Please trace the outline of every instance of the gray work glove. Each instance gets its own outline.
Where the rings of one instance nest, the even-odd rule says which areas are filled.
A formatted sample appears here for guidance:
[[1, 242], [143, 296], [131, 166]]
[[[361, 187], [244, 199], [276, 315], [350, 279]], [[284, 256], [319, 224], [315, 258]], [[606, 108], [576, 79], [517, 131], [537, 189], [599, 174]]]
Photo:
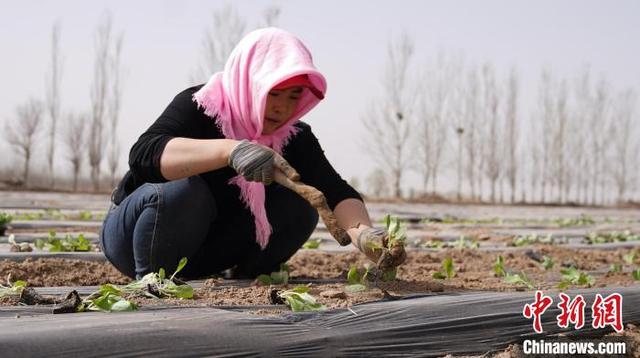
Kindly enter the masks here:
[[298, 180], [300, 175], [290, 166], [287, 161], [271, 149], [265, 146], [251, 142], [247, 140], [242, 140], [231, 152], [229, 158], [229, 165], [234, 169], [248, 181], [261, 182], [268, 185], [274, 181], [274, 172], [276, 168], [280, 169], [288, 177], [293, 180]]
[[376, 263], [378, 268], [382, 270], [388, 270], [396, 267], [402, 264], [406, 259], [406, 254], [403, 244], [398, 244], [388, 248], [388, 238], [386, 230], [382, 229], [368, 228], [360, 232], [356, 242], [358, 249], [366, 255], [371, 260]]

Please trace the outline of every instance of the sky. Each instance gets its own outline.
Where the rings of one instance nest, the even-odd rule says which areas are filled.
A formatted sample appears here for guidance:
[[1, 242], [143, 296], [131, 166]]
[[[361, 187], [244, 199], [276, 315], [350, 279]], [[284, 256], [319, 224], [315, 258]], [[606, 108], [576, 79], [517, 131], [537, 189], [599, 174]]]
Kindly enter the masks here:
[[[433, 58], [439, 50], [462, 54], [466, 62], [479, 64], [485, 61], [493, 63], [500, 75], [515, 66], [522, 78], [522, 96], [524, 101], [533, 101], [541, 68], [546, 65], [558, 76], [574, 77], [588, 64], [594, 74], [606, 77], [615, 87], [640, 89], [640, 2], [636, 1], [367, 1], [245, 1], [232, 2], [251, 30], [261, 21], [264, 9], [276, 5], [282, 10], [276, 25], [299, 37], [311, 51], [316, 67], [326, 76], [328, 87], [326, 98], [303, 119], [312, 127], [333, 167], [346, 179], [357, 177], [362, 183], [375, 166], [361, 144], [365, 134], [361, 121], [369, 105], [382, 94], [381, 80], [386, 60], [386, 44], [404, 32], [414, 39], [416, 50], [414, 61], [415, 69]], [[87, 111], [94, 59], [93, 40], [95, 29], [108, 10], [112, 13], [114, 30], [124, 32], [122, 59], [125, 70], [119, 136], [123, 147], [121, 165], [124, 172], [129, 149], [138, 137], [158, 116], [177, 93], [192, 85], [189, 76], [200, 60], [203, 35], [213, 20], [213, 13], [231, 2], [225, 1], [0, 1], [0, 128], [15, 117], [15, 107], [31, 96], [43, 99], [45, 91], [44, 78], [49, 66], [51, 27], [56, 20], [62, 25], [60, 46], [64, 59], [61, 100], [63, 111]], [[0, 168], [14, 167], [19, 159], [0, 137], [0, 150], [10, 154], [0, 157]], [[413, 172], [406, 179], [405, 186], [419, 186], [419, 176]], [[58, 161], [57, 173], [69, 171], [68, 164]], [[39, 156], [44, 157], [45, 140], [41, 140]]]

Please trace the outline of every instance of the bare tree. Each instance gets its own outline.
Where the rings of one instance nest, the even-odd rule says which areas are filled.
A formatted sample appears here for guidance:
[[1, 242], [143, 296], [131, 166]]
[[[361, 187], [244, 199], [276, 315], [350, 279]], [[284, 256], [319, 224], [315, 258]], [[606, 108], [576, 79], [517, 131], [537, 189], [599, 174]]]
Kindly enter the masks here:
[[572, 133], [574, 133], [573, 139], [572, 154], [574, 157], [571, 167], [576, 183], [577, 188], [576, 193], [577, 201], [584, 204], [588, 203], [589, 187], [591, 180], [591, 175], [587, 170], [591, 165], [592, 156], [586, 154], [588, 151], [588, 144], [590, 133], [584, 123], [588, 123], [591, 112], [592, 101], [590, 72], [587, 67], [575, 83], [575, 98], [574, 121], [571, 122]]
[[[246, 29], [246, 23], [240, 16], [235, 8], [227, 3], [221, 10], [213, 12], [213, 18], [212, 27], [207, 30], [203, 41], [202, 56], [201, 62], [195, 69], [191, 75], [190, 80], [195, 83], [199, 83], [206, 82], [213, 73], [222, 70], [230, 53], [236, 45], [241, 39]], [[280, 11], [268, 10], [265, 16], [265, 21], [275, 21]]]
[[390, 171], [393, 184], [393, 195], [398, 198], [402, 197], [401, 186], [403, 176], [410, 162], [407, 153], [412, 126], [411, 116], [412, 116], [414, 98], [409, 83], [409, 67], [414, 51], [413, 41], [404, 33], [397, 42], [390, 43], [387, 48], [387, 62], [383, 79], [383, 85], [384, 93], [382, 99], [373, 103], [369, 108], [369, 112], [361, 119], [366, 129], [367, 134], [364, 140], [365, 149], [370, 155], [382, 168], [386, 168]]
[[477, 184], [476, 177], [478, 161], [480, 138], [478, 128], [478, 124], [480, 108], [480, 82], [478, 76], [478, 72], [476, 68], [472, 68], [469, 72], [468, 77], [468, 84], [466, 85], [464, 115], [463, 114], [464, 121], [465, 141], [464, 145], [467, 158], [465, 171], [470, 187], [471, 197], [475, 200], [479, 199], [476, 188]]
[[537, 133], [537, 137], [542, 139], [541, 154], [541, 202], [546, 202], [548, 189], [552, 176], [551, 172], [552, 142], [552, 135], [554, 127], [553, 89], [552, 76], [550, 70], [546, 68], [542, 70], [540, 81], [538, 98], [539, 102], [538, 118], [542, 124], [539, 128], [540, 132]]
[[502, 160], [499, 135], [502, 129], [499, 111], [499, 89], [496, 83], [495, 74], [491, 65], [487, 64], [483, 68], [484, 95], [485, 99], [485, 110], [487, 121], [489, 125], [489, 134], [485, 137], [486, 145], [484, 153], [486, 165], [486, 174], [490, 184], [491, 191], [490, 202], [496, 203], [496, 184], [502, 171]]
[[635, 92], [631, 90], [627, 90], [619, 96], [612, 123], [611, 138], [615, 138], [612, 146], [615, 156], [612, 161], [612, 169], [610, 172], [617, 188], [617, 201], [620, 203], [624, 201], [627, 190], [631, 183], [631, 179], [629, 169], [633, 167], [634, 152], [632, 150], [637, 148], [632, 141], [635, 139], [638, 143], [638, 126], [634, 121], [635, 106], [637, 97]]
[[508, 81], [507, 109], [506, 112], [506, 125], [505, 152], [507, 163], [506, 172], [506, 176], [509, 182], [511, 194], [511, 201], [512, 203], [516, 201], [516, 184], [518, 173], [518, 147], [519, 131], [517, 115], [518, 97], [518, 77], [515, 69], [512, 69]]
[[50, 188], [54, 188], [55, 184], [54, 162], [56, 145], [55, 144], [56, 139], [57, 123], [59, 118], [60, 106], [60, 86], [63, 69], [63, 62], [60, 55], [59, 43], [60, 35], [60, 23], [57, 22], [53, 25], [51, 37], [51, 60], [50, 69], [46, 79], [46, 105], [50, 119], [49, 136], [49, 144], [47, 154], [48, 173], [50, 181]]
[[109, 13], [103, 22], [98, 26], [95, 36], [95, 49], [94, 74], [91, 91], [91, 125], [88, 132], [89, 136], [88, 142], [89, 146], [88, 157], [91, 170], [91, 179], [94, 191], [98, 191], [100, 183], [101, 164], [103, 159], [104, 153], [106, 110], [109, 84], [108, 71], [108, 62], [110, 51], [112, 21]]
[[77, 149], [83, 147], [85, 143], [85, 132], [88, 116], [79, 114], [70, 113], [66, 115], [66, 130], [64, 136], [64, 142], [67, 148], [68, 154], [67, 158], [72, 166], [73, 174], [73, 191], [77, 191], [79, 174], [82, 166], [83, 152]]
[[550, 134], [552, 138], [552, 165], [554, 181], [556, 184], [557, 198], [561, 204], [566, 201], [568, 189], [567, 176], [566, 153], [568, 152], [566, 135], [569, 119], [567, 109], [567, 104], [568, 90], [566, 81], [562, 80], [558, 85], [554, 92], [554, 119], [553, 132]]
[[23, 157], [24, 163], [22, 177], [22, 185], [28, 188], [30, 167], [30, 162], [32, 158], [36, 136], [42, 120], [43, 105], [40, 101], [33, 99], [29, 99], [26, 103], [17, 107], [16, 114], [17, 114], [16, 121], [12, 124], [6, 123], [4, 133], [6, 139], [16, 152]]
[[116, 172], [118, 168], [120, 153], [120, 143], [118, 139], [117, 131], [119, 119], [121, 103], [122, 92], [121, 53], [124, 35], [122, 33], [117, 37], [109, 65], [110, 90], [108, 102], [108, 113], [110, 128], [110, 138], [108, 160], [108, 164], [111, 180], [111, 188], [115, 187], [116, 183]]
[[420, 82], [426, 84], [416, 92], [419, 92], [417, 118], [419, 122], [417, 127], [419, 135], [416, 142], [417, 166], [423, 176], [424, 191], [427, 192], [430, 181], [432, 194], [436, 193], [437, 178], [447, 146], [450, 127], [460, 127], [459, 92], [459, 76], [462, 66], [461, 59], [449, 58], [441, 51], [433, 65], [428, 65]]
[[589, 125], [591, 132], [591, 144], [593, 161], [592, 172], [592, 204], [598, 203], [597, 194], [597, 188], [600, 187], [600, 203], [604, 202], [605, 189], [604, 191], [605, 182], [604, 169], [606, 164], [604, 160], [605, 152], [605, 146], [607, 138], [606, 130], [609, 125], [609, 118], [608, 114], [610, 98], [609, 93], [609, 85], [603, 78], [596, 84], [595, 95], [591, 108], [592, 109]]

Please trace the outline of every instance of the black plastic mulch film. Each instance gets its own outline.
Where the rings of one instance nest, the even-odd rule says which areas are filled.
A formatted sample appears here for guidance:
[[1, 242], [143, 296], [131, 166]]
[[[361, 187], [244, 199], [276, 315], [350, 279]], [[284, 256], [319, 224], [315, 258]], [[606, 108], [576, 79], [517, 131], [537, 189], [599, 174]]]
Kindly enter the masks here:
[[44, 307], [0, 307], [0, 357], [40, 356], [110, 356], [257, 356], [290, 357], [427, 356], [478, 354], [504, 349], [511, 343], [520, 343], [526, 338], [541, 338], [562, 332], [588, 337], [601, 336], [612, 330], [591, 328], [590, 308], [596, 293], [605, 296], [616, 291], [623, 296], [623, 323], [640, 323], [640, 287], [614, 288], [563, 291], [571, 297], [582, 293], [587, 303], [585, 310], [585, 326], [579, 330], [559, 328], [556, 323], [558, 292], [548, 291], [554, 302], [542, 316], [544, 334], [534, 334], [531, 320], [522, 317], [523, 305], [534, 302], [534, 292], [478, 292], [421, 296], [392, 301], [381, 301], [352, 306], [351, 310], [341, 309], [317, 313], [287, 313], [277, 316], [260, 316], [246, 313], [255, 307], [239, 307], [235, 309], [195, 308], [144, 309], [136, 312], [120, 313], [87, 313], [52, 315]]

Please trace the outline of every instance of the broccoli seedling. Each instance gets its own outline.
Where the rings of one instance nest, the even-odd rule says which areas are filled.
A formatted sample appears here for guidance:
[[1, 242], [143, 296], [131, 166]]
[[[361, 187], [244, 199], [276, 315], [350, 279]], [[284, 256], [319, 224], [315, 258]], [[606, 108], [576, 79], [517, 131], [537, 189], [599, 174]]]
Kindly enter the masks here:
[[460, 236], [458, 240], [454, 243], [453, 247], [457, 248], [458, 249], [465, 249], [463, 248], [475, 249], [479, 248], [479, 245], [477, 241], [473, 240], [469, 240], [464, 237], [465, 236]]
[[632, 278], [637, 281], [640, 281], [640, 269], [637, 269], [632, 271]]
[[618, 263], [615, 263], [610, 265], [609, 272], [613, 273], [617, 273], [622, 272], [622, 265]]
[[364, 291], [367, 289], [368, 285], [367, 279], [369, 275], [369, 267], [365, 265], [365, 270], [361, 276], [356, 266], [351, 266], [350, 270], [348, 271], [347, 278], [348, 285], [345, 286], [345, 290], [351, 292], [355, 292]]
[[289, 274], [289, 266], [285, 263], [280, 264], [280, 270], [278, 271], [271, 272], [270, 275], [262, 274], [257, 277], [258, 282], [264, 285], [279, 284], [284, 284], [284, 285], [288, 284]]
[[97, 294], [91, 295], [83, 300], [82, 304], [77, 309], [78, 312], [92, 311], [111, 312], [133, 311], [138, 309], [138, 306], [134, 303], [109, 290], [102, 289], [102, 286], [100, 290]]
[[432, 273], [432, 277], [436, 279], [452, 279], [456, 275], [451, 256], [442, 261], [442, 269], [443, 270]]
[[278, 292], [278, 296], [290, 307], [292, 311], [296, 312], [307, 311], [317, 311], [326, 310], [326, 306], [317, 302], [315, 298], [307, 292], [311, 289], [307, 286], [297, 286], [292, 289]]
[[73, 237], [69, 234], [66, 235], [64, 239], [59, 239], [54, 231], [49, 231], [48, 239], [44, 240], [40, 239], [36, 240], [35, 245], [38, 249], [43, 249], [47, 248], [49, 252], [76, 252], [78, 251], [83, 252], [90, 251], [93, 247], [92, 243], [81, 234], [76, 237]]
[[518, 247], [526, 246], [534, 244], [554, 244], [555, 240], [551, 234], [549, 234], [543, 237], [535, 234], [521, 236], [520, 235], [513, 238], [512, 245]]
[[85, 221], [89, 221], [93, 219], [93, 215], [92, 212], [88, 211], [80, 211], [78, 215], [78, 218], [81, 220]]
[[552, 257], [546, 256], [546, 254], [543, 258], [542, 265], [544, 269], [548, 271], [554, 267], [555, 263]]
[[637, 249], [634, 249], [627, 254], [623, 255], [623, 259], [625, 263], [630, 265], [634, 264], [637, 252]]
[[152, 272], [133, 282], [123, 286], [119, 286], [108, 284], [100, 286], [101, 293], [105, 294], [110, 292], [118, 296], [122, 296], [126, 294], [141, 295], [153, 298], [174, 297], [181, 299], [189, 299], [193, 298], [193, 287], [187, 284], [178, 285], [174, 281], [175, 275], [181, 271], [186, 266], [187, 258], [183, 257], [180, 261], [175, 271], [170, 278], [165, 278], [165, 271], [162, 267], [158, 273]]
[[563, 218], [555, 219], [554, 222], [560, 227], [586, 226], [595, 224], [595, 220], [585, 214], [581, 214], [578, 218]]
[[533, 289], [534, 287], [533, 283], [532, 282], [528, 277], [524, 271], [521, 272], [517, 274], [506, 273], [504, 278], [505, 282], [510, 283], [508, 284], [522, 285], [526, 285], [529, 289]]
[[318, 249], [322, 240], [320, 239], [309, 239], [303, 244], [303, 248], [306, 249]]
[[25, 281], [19, 280], [12, 283], [8, 277], [7, 279], [7, 286], [0, 284], [0, 298], [10, 296], [15, 297], [20, 296], [27, 284]]
[[563, 289], [573, 285], [579, 286], [583, 286], [585, 285], [589, 287], [593, 286], [596, 280], [590, 275], [583, 272], [579, 270], [574, 267], [569, 268], [561, 269], [562, 279], [560, 283], [558, 284], [558, 288]]
[[502, 277], [506, 275], [506, 272], [504, 268], [504, 258], [500, 255], [499, 255], [496, 260], [493, 267], [494, 273], [496, 277]]

